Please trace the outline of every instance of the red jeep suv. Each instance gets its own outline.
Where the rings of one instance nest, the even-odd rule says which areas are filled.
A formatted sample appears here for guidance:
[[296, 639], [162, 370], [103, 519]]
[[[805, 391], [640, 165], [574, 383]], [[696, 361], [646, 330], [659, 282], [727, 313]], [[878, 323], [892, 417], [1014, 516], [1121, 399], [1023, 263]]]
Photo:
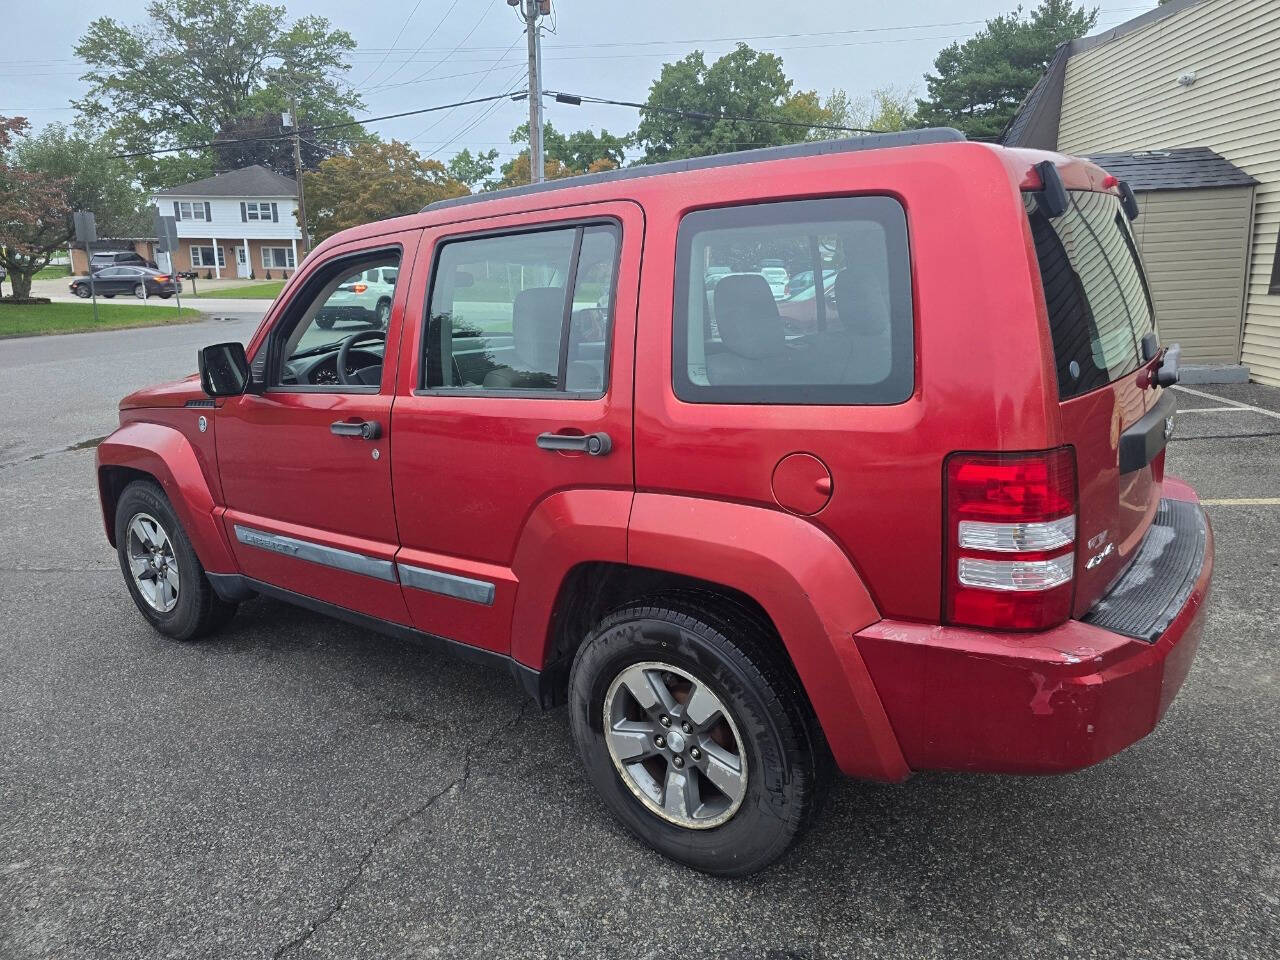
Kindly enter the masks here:
[[[1212, 564], [1212, 533], [1192, 489], [1164, 473], [1179, 349], [1161, 346], [1130, 222], [1139, 213], [1131, 190], [1086, 160], [975, 143], [946, 128], [785, 147], [636, 168], [437, 203], [418, 214], [339, 232], [308, 255], [251, 340], [204, 348], [198, 376], [137, 392], [121, 402], [120, 428], [98, 448], [97, 475], [106, 528], [138, 610], [161, 633], [182, 641], [208, 635], [253, 595], [265, 595], [503, 666], [545, 707], [565, 702], [586, 774], [614, 815], [643, 842], [700, 870], [740, 876], [770, 864], [816, 816], [832, 766], [849, 776], [899, 782], [920, 769], [1044, 773], [1075, 770], [1110, 756], [1153, 730], [1187, 673], [1201, 633]], [[393, 279], [386, 325], [327, 309], [356, 276], [378, 268]], [[821, 289], [796, 302], [764, 273], [778, 264]]]

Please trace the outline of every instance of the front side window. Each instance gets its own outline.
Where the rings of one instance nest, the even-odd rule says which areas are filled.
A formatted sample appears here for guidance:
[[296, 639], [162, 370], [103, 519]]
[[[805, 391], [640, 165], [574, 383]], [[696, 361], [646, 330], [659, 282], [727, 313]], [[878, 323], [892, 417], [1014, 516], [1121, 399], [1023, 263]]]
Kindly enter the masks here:
[[[289, 306], [275, 339], [282, 341], [267, 383], [272, 386], [375, 391], [381, 381], [387, 328], [395, 291], [394, 283], [370, 283], [364, 278], [369, 271], [387, 268], [395, 272], [400, 262], [400, 251], [383, 251], [358, 258], [345, 258], [316, 273]], [[339, 369], [339, 351], [348, 340], [345, 363]]]
[[674, 315], [674, 389], [680, 399], [691, 402], [763, 404], [892, 404], [907, 400], [914, 388], [913, 322], [905, 211], [897, 201], [887, 197], [855, 197], [771, 203], [691, 212], [679, 227]]
[[620, 234], [616, 224], [601, 223], [445, 242], [437, 257], [429, 303], [423, 386], [428, 389], [485, 392], [528, 391], [601, 397], [605, 388], [609, 336], [611, 331]]
[[1070, 191], [1070, 206], [1062, 216], [1052, 219], [1041, 209], [1033, 193], [1024, 196], [1041, 275], [1055, 357], [1060, 399], [1067, 399], [1104, 386], [1134, 370], [1142, 363], [1141, 340], [1155, 328], [1152, 304], [1135, 243], [1117, 197], [1106, 193]]

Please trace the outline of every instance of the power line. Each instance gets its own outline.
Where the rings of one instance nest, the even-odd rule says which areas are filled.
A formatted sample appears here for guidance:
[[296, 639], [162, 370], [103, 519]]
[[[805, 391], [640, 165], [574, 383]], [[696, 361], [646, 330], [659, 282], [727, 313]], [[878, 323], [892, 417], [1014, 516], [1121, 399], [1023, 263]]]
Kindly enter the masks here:
[[782, 119], [724, 114], [714, 114], [663, 107], [652, 106], [642, 103], [566, 93], [548, 90], [544, 90], [542, 94], [555, 97], [557, 102], [573, 105], [588, 103], [624, 106], [647, 112], [655, 112], [708, 121], [736, 121], [754, 123], [766, 123], [783, 126], [864, 134], [872, 134], [884, 132], [871, 129]]
[[466, 42], [473, 35], [480, 25], [487, 17], [492, 7], [495, 0], [490, 0], [490, 2], [486, 7], [471, 29], [455, 47], [440, 61], [434, 64], [425, 71], [414, 78], [413, 82], [418, 82], [424, 78], [436, 68], [439, 64], [451, 59]]
[[[528, 94], [522, 91], [514, 93], [505, 93], [387, 115], [366, 118], [338, 123], [309, 127], [308, 132], [312, 134], [322, 131], [346, 128], [364, 124], [422, 114], [509, 98], [513, 100], [523, 99]], [[245, 142], [262, 142], [293, 138], [293, 133], [253, 137], [229, 138], [201, 143], [114, 155], [111, 159], [125, 159], [213, 147], [221, 145]]]
[[422, 0], [417, 0], [409, 14], [405, 19], [395, 37], [390, 48], [389, 46], [379, 62], [357, 87], [362, 86], [370, 80], [381, 68], [386, 62], [391, 53], [395, 48], [408, 25], [411, 21], [416, 13], [417, 9], [421, 6]]
[[[453, 0], [453, 2], [423, 41], [414, 51], [409, 58], [404, 61], [385, 78], [384, 82], [381, 86], [386, 86], [385, 82], [396, 75], [404, 66], [407, 63], [415, 57], [436, 34], [457, 5], [460, 0]], [[368, 82], [372, 74], [364, 82]]]

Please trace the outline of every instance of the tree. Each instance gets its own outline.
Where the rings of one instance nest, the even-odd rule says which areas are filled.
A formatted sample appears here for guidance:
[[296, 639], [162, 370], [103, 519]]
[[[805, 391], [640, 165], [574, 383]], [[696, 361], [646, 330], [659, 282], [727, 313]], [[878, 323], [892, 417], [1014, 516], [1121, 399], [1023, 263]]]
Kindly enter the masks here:
[[319, 241], [343, 229], [365, 223], [415, 213], [431, 202], [469, 194], [466, 185], [451, 177], [445, 166], [437, 161], [423, 158], [405, 143], [393, 140], [389, 142], [360, 143], [354, 146], [349, 154], [335, 155], [321, 162], [316, 171], [304, 173], [304, 186], [312, 235]]
[[492, 179], [496, 169], [496, 162], [500, 152], [496, 148], [474, 154], [464, 148], [451, 159], [447, 165], [448, 173], [452, 178], [465, 185], [472, 191], [492, 189], [497, 182]]
[[[148, 6], [146, 23], [126, 26], [107, 16], [94, 20], [76, 45], [75, 54], [89, 66], [82, 78], [90, 87], [84, 98], [73, 102], [90, 128], [104, 130], [127, 152], [205, 142], [271, 115], [278, 130], [278, 117], [296, 96], [302, 118], [313, 127], [352, 120], [352, 111], [363, 106], [359, 94], [342, 86], [336, 75], [349, 69], [347, 56], [356, 43], [347, 31], [332, 29], [326, 18], [307, 15], [287, 24], [285, 7], [249, 0], [154, 0]], [[138, 159], [135, 169], [147, 187], [161, 187], [213, 170], [214, 153], [202, 151], [175, 157]], [[321, 142], [332, 147], [368, 136], [357, 126], [323, 135]]]
[[[626, 139], [613, 135], [602, 129], [599, 134], [589, 130], [579, 130], [567, 135], [557, 131], [549, 122], [544, 124], [543, 145], [545, 178], [551, 180], [614, 169], [620, 166], [625, 158]], [[502, 180], [492, 184], [492, 188], [508, 187], [529, 183], [531, 178], [531, 162], [527, 148], [502, 166]], [[529, 135], [529, 126], [527, 122], [515, 129], [510, 136], [511, 143], [527, 143]]]
[[[296, 174], [293, 152], [292, 129], [284, 130], [279, 113], [266, 112], [238, 119], [223, 127], [214, 138], [212, 150], [214, 169], [220, 171], [233, 170], [256, 164], [264, 166], [283, 176], [293, 178]], [[305, 121], [300, 130], [300, 156], [304, 170], [314, 170], [322, 160], [331, 155], [333, 149], [318, 142], [318, 136]], [[286, 132], [291, 136], [281, 137]]]
[[[803, 141], [816, 133], [811, 125], [831, 123], [831, 114], [814, 91], [793, 92], [793, 82], [784, 75], [781, 58], [741, 44], [708, 66], [699, 50], [676, 62], [663, 65], [658, 79], [652, 85], [633, 142], [645, 148], [643, 162], [654, 162]], [[708, 115], [707, 119], [680, 115], [670, 111]], [[749, 120], [719, 119], [730, 116], [754, 118]], [[839, 135], [829, 130], [824, 136]]]
[[1029, 92], [1042, 75], [1059, 44], [1081, 37], [1095, 24], [1099, 11], [1076, 7], [1074, 0], [1044, 0], [1025, 18], [1021, 5], [1011, 13], [988, 20], [984, 28], [961, 44], [954, 43], [942, 50], [934, 61], [935, 73], [925, 75], [929, 98], [918, 101], [917, 124], [923, 126], [945, 125], [957, 127], [972, 139], [997, 139]]
[[[914, 90], [886, 86], [873, 90], [869, 95], [852, 98], [843, 90], [834, 90], [824, 105], [832, 124], [879, 132], [895, 132], [909, 129], [914, 126], [914, 117], [917, 109]], [[814, 139], [823, 139], [832, 135], [826, 131], [816, 131], [821, 135]]]
[[27, 125], [24, 119], [0, 120], [0, 262], [10, 274], [15, 296], [29, 296], [31, 277], [67, 246], [74, 235], [71, 211], [84, 210], [94, 212], [99, 235], [135, 236], [150, 232], [150, 218], [143, 212], [144, 196], [132, 187], [125, 163], [113, 159], [110, 145], [69, 130], [60, 124], [49, 125], [38, 137], [24, 137]]
[[0, 117], [0, 264], [8, 273], [15, 298], [29, 298], [31, 277], [49, 262], [51, 250], [56, 249], [70, 207], [67, 202], [64, 181], [40, 172], [23, 170], [11, 161], [14, 138], [24, 135], [29, 125], [26, 119]]

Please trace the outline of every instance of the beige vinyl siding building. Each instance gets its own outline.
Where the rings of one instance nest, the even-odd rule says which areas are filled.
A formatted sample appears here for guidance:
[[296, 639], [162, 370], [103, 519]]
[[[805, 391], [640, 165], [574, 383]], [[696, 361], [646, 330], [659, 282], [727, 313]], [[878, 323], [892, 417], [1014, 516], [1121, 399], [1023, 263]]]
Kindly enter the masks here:
[[[1182, 239], [1200, 238], [1199, 255], [1180, 257], [1174, 249], [1144, 251], [1152, 267], [1192, 298], [1200, 280], [1212, 284], [1210, 263], [1203, 255], [1203, 240], [1216, 237], [1214, 264], [1242, 255], [1246, 276], [1239, 361], [1248, 366], [1252, 379], [1280, 386], [1280, 292], [1270, 293], [1280, 231], [1280, 0], [1176, 0], [1105, 33], [1064, 46], [1007, 131], [1005, 142], [1011, 145], [1037, 146], [1080, 155], [1202, 146], [1210, 148], [1256, 180], [1251, 210], [1231, 210], [1231, 216], [1243, 219], [1247, 237], [1246, 250], [1223, 224], [1227, 197], [1207, 193], [1197, 205], [1184, 204], [1175, 216], [1186, 219]], [[1149, 200], [1144, 215], [1158, 222], [1170, 215], [1171, 196]], [[1194, 322], [1190, 308], [1175, 323], [1189, 334]]]
[[1142, 254], [1162, 342], [1180, 342], [1184, 364], [1220, 366], [1239, 365], [1247, 292], [1252, 207], [1257, 180], [1206, 147], [1090, 155], [1090, 159], [1134, 188], [1141, 214], [1130, 226]]

